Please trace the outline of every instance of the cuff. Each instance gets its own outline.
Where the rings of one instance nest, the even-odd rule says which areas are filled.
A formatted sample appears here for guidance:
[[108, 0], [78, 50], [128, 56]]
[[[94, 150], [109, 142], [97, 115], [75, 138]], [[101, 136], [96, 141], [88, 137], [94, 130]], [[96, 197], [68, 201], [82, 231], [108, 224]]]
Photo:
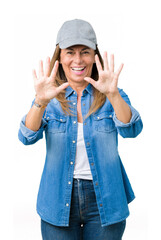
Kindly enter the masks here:
[[38, 131], [34, 131], [26, 127], [25, 124], [26, 116], [28, 115], [25, 115], [22, 119], [20, 125], [20, 129], [23, 136], [29, 140], [32, 140], [36, 138], [40, 133], [41, 132], [43, 131], [45, 126], [46, 126], [47, 122], [42, 118], [41, 126]]
[[132, 114], [132, 115], [131, 119], [129, 123], [124, 123], [117, 119], [115, 112], [114, 111], [113, 120], [115, 123], [116, 127], [128, 127], [132, 125], [134, 123], [140, 119], [140, 116], [138, 112], [135, 108], [130, 105], [129, 106], [131, 110]]

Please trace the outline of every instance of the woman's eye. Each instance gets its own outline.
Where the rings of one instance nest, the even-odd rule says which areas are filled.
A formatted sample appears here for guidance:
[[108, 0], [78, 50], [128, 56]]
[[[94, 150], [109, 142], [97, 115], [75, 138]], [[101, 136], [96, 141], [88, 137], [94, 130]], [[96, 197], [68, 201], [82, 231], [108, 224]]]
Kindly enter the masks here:
[[[71, 51], [69, 51], [68, 50], [67, 54], [71, 55], [75, 53]], [[85, 51], [80, 54], [89, 54], [89, 52], [87, 51]]]
[[81, 53], [85, 54], [89, 54], [89, 52], [87, 51]]

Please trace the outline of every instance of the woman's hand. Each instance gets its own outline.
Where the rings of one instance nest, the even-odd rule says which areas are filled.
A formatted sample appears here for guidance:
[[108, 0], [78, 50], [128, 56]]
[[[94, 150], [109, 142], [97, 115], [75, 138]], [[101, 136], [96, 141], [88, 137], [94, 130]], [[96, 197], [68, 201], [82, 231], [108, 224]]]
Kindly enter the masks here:
[[111, 55], [111, 59], [110, 68], [108, 63], [107, 52], [105, 52], [103, 57], [104, 63], [104, 71], [97, 55], [95, 57], [96, 65], [98, 70], [99, 76], [99, 77], [98, 81], [93, 80], [92, 78], [86, 77], [85, 80], [93, 85], [94, 87], [107, 96], [113, 107], [117, 117], [117, 119], [124, 123], [128, 123], [130, 120], [132, 115], [131, 110], [129, 106], [124, 100], [121, 96], [118, 90], [117, 86], [118, 82], [118, 78], [123, 67], [122, 63], [119, 68], [115, 73], [114, 70], [114, 55]]
[[103, 69], [98, 56], [96, 53], [95, 58], [95, 59], [99, 77], [98, 81], [93, 80], [92, 78], [86, 77], [83, 79], [90, 83], [98, 90], [102, 93], [104, 93], [107, 97], [109, 96], [113, 96], [118, 93], [118, 87], [117, 89], [118, 82], [118, 78], [123, 67], [123, 64], [121, 64], [119, 68], [115, 73], [114, 70], [114, 55], [111, 55], [111, 57], [110, 68], [108, 62], [107, 52], [104, 52], [103, 61], [104, 59], [104, 69]]
[[56, 74], [58, 69], [59, 63], [60, 62], [56, 61], [51, 73], [50, 75], [50, 59], [48, 56], [46, 60], [45, 71], [43, 69], [43, 62], [44, 61], [40, 60], [39, 65], [39, 74], [38, 78], [35, 69], [33, 71], [34, 86], [36, 93], [36, 99], [37, 99], [39, 103], [45, 104], [47, 105], [50, 101], [52, 99], [57, 96], [60, 92], [69, 86], [69, 83], [63, 83], [61, 86], [57, 87], [54, 85]]

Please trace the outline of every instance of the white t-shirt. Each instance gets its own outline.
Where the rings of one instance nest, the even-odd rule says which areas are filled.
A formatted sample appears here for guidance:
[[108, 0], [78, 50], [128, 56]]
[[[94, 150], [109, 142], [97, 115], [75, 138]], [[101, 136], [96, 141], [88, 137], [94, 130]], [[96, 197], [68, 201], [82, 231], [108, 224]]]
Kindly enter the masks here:
[[76, 156], [74, 170], [74, 178], [86, 179], [93, 180], [93, 178], [91, 172], [90, 167], [86, 150], [84, 141], [83, 130], [83, 123], [78, 122], [78, 132], [77, 139]]

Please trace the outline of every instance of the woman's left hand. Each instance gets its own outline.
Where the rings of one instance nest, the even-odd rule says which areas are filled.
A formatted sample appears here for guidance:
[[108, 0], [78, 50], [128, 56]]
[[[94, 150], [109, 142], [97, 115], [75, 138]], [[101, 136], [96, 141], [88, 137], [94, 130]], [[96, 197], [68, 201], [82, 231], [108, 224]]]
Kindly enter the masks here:
[[96, 89], [102, 93], [104, 93], [108, 98], [108, 96], [112, 96], [118, 93], [118, 89], [117, 87], [118, 83], [118, 79], [123, 67], [123, 64], [121, 64], [119, 68], [115, 73], [114, 70], [114, 56], [112, 53], [110, 61], [110, 68], [108, 62], [107, 52], [104, 52], [103, 60], [104, 62], [104, 69], [103, 69], [98, 56], [96, 53], [95, 58], [95, 59], [98, 72], [99, 76], [99, 79], [96, 81], [89, 77], [85, 77], [84, 80], [85, 80], [93, 85]]

